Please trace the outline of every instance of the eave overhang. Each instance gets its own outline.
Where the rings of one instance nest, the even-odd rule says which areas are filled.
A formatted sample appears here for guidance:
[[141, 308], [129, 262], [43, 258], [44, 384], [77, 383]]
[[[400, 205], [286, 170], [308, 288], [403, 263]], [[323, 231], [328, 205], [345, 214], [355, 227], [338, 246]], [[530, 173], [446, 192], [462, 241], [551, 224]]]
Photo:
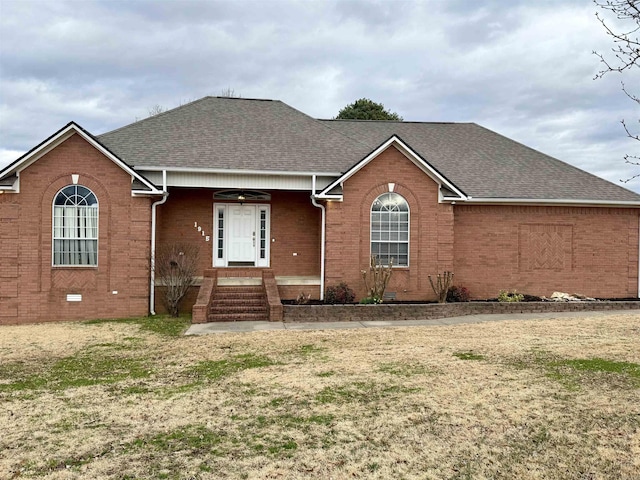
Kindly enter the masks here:
[[[74, 122], [70, 122], [48, 138], [0, 171], [0, 190], [4, 191], [19, 192], [19, 180], [21, 171], [29, 166], [72, 136], [77, 134], [131, 176], [132, 183], [136, 181], [143, 187], [132, 191], [132, 195], [158, 195], [163, 193], [156, 186], [141, 174], [137, 172], [130, 166], [98, 141], [93, 135]], [[11, 186], [3, 185], [2, 181], [12, 177], [16, 177]]]
[[640, 201], [599, 200], [595, 199], [544, 199], [516, 198], [468, 197], [462, 200], [457, 198], [449, 197], [443, 197], [442, 201], [454, 204], [488, 205], [541, 206], [563, 206], [596, 207], [629, 208], [640, 208]]

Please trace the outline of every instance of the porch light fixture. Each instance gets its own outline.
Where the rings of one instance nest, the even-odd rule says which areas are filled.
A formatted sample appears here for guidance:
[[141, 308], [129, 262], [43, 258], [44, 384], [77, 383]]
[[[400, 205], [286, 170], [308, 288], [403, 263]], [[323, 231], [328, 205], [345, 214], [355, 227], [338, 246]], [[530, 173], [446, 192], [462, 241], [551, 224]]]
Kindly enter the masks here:
[[238, 195], [237, 200], [242, 201], [244, 201], [246, 198], [244, 194], [244, 192], [240, 192]]

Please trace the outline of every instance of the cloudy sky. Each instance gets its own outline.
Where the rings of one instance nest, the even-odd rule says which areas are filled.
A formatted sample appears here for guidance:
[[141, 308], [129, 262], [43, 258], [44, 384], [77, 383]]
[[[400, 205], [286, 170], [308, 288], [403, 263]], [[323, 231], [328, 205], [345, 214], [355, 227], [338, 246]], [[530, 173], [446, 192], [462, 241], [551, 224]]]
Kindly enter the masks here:
[[[305, 1], [89, 0], [0, 0], [0, 165], [14, 160], [72, 119], [96, 135], [145, 117], [155, 105], [171, 108], [206, 95], [219, 95], [229, 88], [242, 97], [278, 99], [316, 118], [332, 118], [347, 104], [366, 96], [411, 121], [448, 121], [475, 122], [613, 182], [640, 173], [640, 167], [625, 166], [623, 154], [639, 152], [638, 144], [625, 136], [620, 119], [637, 126], [638, 107], [621, 93], [620, 81], [639, 85], [637, 72], [635, 78], [612, 75], [593, 81], [601, 65], [592, 51], [609, 52], [613, 45], [594, 15], [598, 8], [589, 0], [551, 0]], [[640, 180], [629, 182], [626, 186], [640, 193]]]

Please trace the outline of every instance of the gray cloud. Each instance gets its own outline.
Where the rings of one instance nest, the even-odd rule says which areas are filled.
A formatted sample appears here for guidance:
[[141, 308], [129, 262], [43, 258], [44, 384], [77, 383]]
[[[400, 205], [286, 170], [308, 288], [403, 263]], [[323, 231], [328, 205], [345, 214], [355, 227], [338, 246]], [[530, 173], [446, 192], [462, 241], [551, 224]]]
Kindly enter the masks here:
[[[619, 77], [592, 80], [600, 65], [591, 50], [608, 51], [610, 44], [594, 16], [594, 6], [581, 0], [505, 1], [366, 1], [298, 2], [294, 1], [238, 2], [184, 1], [3, 1], [0, 19], [0, 162], [9, 160], [32, 147], [72, 119], [97, 134], [145, 117], [154, 104], [170, 107], [229, 88], [245, 97], [279, 99], [314, 117], [331, 118], [346, 104], [364, 96], [379, 102], [411, 121], [473, 121], [612, 181], [632, 176], [640, 167], [625, 166], [621, 156], [638, 148], [624, 136], [619, 120], [639, 117], [632, 104], [620, 91]], [[640, 192], [639, 181], [630, 186]]]

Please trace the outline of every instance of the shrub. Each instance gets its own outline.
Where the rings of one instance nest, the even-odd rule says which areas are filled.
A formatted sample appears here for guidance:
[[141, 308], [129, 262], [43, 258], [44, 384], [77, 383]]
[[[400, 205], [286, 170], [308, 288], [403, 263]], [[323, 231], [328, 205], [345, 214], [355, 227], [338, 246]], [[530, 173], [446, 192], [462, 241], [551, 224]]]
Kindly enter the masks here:
[[297, 296], [296, 300], [296, 304], [301, 305], [308, 304], [311, 298], [311, 294], [308, 294], [303, 291]]
[[195, 285], [195, 276], [198, 270], [198, 264], [199, 248], [195, 245], [180, 243], [168, 243], [160, 246], [157, 250], [153, 262], [153, 266], [158, 284], [165, 287], [165, 292], [162, 299], [169, 313], [174, 317], [179, 317], [179, 308], [182, 300], [191, 286]]
[[353, 290], [348, 286], [346, 282], [341, 282], [334, 286], [330, 286], [326, 288], [325, 295], [325, 303], [330, 304], [341, 304], [352, 303], [355, 299], [355, 294]]
[[378, 304], [382, 303], [382, 299], [378, 297], [373, 297], [369, 296], [362, 299], [361, 299], [359, 303], [362, 304]]
[[451, 286], [453, 278], [453, 273], [449, 271], [446, 271], [442, 274], [437, 274], [435, 282], [434, 282], [430, 274], [428, 278], [432, 288], [437, 297], [438, 303], [446, 303], [449, 289]]
[[470, 294], [469, 290], [465, 287], [455, 286], [451, 286], [448, 290], [446, 300], [451, 303], [456, 302], [468, 302], [470, 298]]
[[375, 303], [381, 303], [387, 286], [393, 271], [393, 259], [392, 257], [387, 265], [382, 264], [378, 257], [373, 254], [370, 259], [370, 263], [369, 270], [362, 270], [361, 275], [365, 284], [366, 289], [368, 293], [368, 297], [377, 300]]
[[498, 297], [498, 301], [501, 302], [520, 302], [524, 300], [524, 295], [520, 294], [518, 294], [515, 289], [511, 292], [509, 292], [505, 290], [501, 290]]

